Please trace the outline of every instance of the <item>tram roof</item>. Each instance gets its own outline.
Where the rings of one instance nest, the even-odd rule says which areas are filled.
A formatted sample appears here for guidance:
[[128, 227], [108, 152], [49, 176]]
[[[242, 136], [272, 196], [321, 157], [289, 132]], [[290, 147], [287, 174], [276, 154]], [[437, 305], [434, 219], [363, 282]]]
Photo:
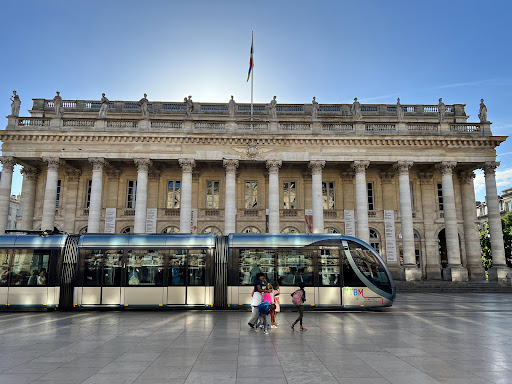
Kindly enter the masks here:
[[0, 235], [0, 248], [6, 249], [13, 248], [19, 248], [34, 249], [38, 248], [45, 249], [58, 249], [63, 247], [66, 241], [67, 235], [53, 235], [49, 236], [31, 235], [20, 234], [16, 235]]
[[79, 246], [83, 248], [95, 249], [112, 248], [127, 248], [140, 249], [163, 248], [210, 248], [215, 246], [216, 235], [186, 235], [174, 234], [170, 235], [162, 234], [149, 235], [145, 234], [85, 234], [80, 237]]
[[312, 245], [318, 242], [332, 241], [339, 242], [344, 239], [359, 240], [346, 236], [338, 234], [311, 234], [297, 233], [275, 234], [266, 234], [245, 233], [241, 234], [233, 234], [229, 235], [229, 246], [233, 248], [301, 248]]

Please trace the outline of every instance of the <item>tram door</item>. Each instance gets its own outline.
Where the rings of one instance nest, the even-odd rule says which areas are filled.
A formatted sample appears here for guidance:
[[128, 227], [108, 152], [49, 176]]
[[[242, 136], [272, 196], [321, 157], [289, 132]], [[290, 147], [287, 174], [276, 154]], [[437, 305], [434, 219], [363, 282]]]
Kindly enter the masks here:
[[123, 250], [86, 250], [82, 258], [83, 266], [83, 285], [82, 292], [77, 293], [82, 296], [78, 304], [85, 305], [122, 305], [121, 287], [123, 283]]
[[337, 246], [321, 246], [318, 255], [318, 305], [325, 305], [338, 306], [342, 304], [342, 280], [340, 272], [340, 248]]

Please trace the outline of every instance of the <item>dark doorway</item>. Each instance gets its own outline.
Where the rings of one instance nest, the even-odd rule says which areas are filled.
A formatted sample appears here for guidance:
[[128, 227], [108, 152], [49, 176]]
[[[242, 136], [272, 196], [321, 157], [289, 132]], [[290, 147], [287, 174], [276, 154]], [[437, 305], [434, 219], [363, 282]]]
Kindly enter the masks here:
[[439, 232], [438, 236], [439, 252], [441, 264], [442, 268], [446, 268], [448, 265], [447, 248], [446, 244], [445, 229], [443, 229]]

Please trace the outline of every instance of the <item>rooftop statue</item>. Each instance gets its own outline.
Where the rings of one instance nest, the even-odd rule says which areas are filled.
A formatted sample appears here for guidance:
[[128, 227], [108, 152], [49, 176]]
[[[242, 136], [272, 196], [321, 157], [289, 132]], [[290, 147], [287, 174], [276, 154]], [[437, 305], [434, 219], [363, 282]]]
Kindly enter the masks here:
[[401, 106], [400, 102], [400, 98], [397, 98], [397, 103], [396, 107], [397, 119], [398, 122], [403, 122], [404, 116], [404, 112]]
[[228, 103], [228, 111], [230, 119], [235, 117], [236, 103], [234, 100], [234, 96], [232, 95], [231, 94], [231, 98]]
[[20, 107], [21, 105], [21, 101], [19, 97], [16, 92], [17, 91], [13, 91], [13, 95], [10, 98], [11, 102], [12, 100], [11, 107], [11, 116], [19, 116]]
[[147, 95], [148, 94], [144, 93], [144, 97], [139, 100], [138, 104], [140, 108], [142, 116], [142, 119], [149, 119], [148, 106], [148, 102]]
[[351, 107], [351, 111], [354, 119], [354, 121], [361, 121], [362, 119], [361, 109], [360, 104], [358, 101], [357, 97], [356, 97]]
[[439, 98], [438, 109], [439, 121], [441, 124], [444, 120], [445, 113], [446, 111], [446, 107], [442, 100], [442, 98]]
[[484, 99], [481, 99], [479, 112], [478, 116], [480, 120], [481, 123], [487, 122], [487, 108], [485, 104], [484, 103]]
[[106, 118], [109, 107], [109, 101], [107, 97], [106, 99], [105, 93], [102, 93], [102, 97], [100, 101], [101, 103], [101, 108], [100, 108], [98, 117], [101, 118]]
[[277, 121], [277, 105], [276, 96], [274, 96], [269, 105], [268, 105], [270, 117], [272, 121]]
[[61, 116], [62, 114], [62, 110], [61, 112], [62, 106], [62, 98], [59, 91], [56, 91], [56, 95], [53, 99], [55, 113], [57, 116]]
[[317, 121], [318, 119], [318, 112], [319, 104], [316, 100], [316, 97], [313, 97], [312, 104], [312, 119], [313, 121]]
[[191, 115], [193, 110], [194, 104], [191, 98], [192, 96], [189, 95], [187, 100], [187, 97], [184, 98], [185, 105], [186, 107], [185, 118], [190, 119], [191, 119], [192, 116]]

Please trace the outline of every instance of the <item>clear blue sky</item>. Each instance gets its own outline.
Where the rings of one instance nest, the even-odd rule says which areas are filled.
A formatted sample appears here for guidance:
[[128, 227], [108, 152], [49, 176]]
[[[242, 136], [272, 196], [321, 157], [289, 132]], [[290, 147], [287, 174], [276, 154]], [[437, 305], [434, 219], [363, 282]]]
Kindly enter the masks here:
[[[58, 89], [64, 99], [99, 99], [103, 91], [110, 100], [138, 100], [145, 91], [150, 100], [181, 101], [187, 94], [197, 101], [226, 102], [232, 93], [239, 102], [250, 101], [250, 87], [246, 80], [249, 56], [251, 29], [255, 34], [255, 87], [254, 94], [255, 102], [268, 102], [275, 94], [279, 103], [309, 103], [314, 95], [320, 103], [348, 103], [356, 96], [364, 103], [395, 103], [398, 95], [403, 104], [435, 104], [440, 96], [447, 103], [466, 103], [470, 121], [477, 121], [479, 98], [485, 98], [494, 135], [507, 135], [512, 125], [511, 22], [512, 3], [508, 1], [481, 2], [464, 0], [434, 1], [192, 1], [171, 2], [167, 1], [17, 1], [1, 2], [0, 38], [3, 57], [0, 63], [0, 112], [5, 116], [10, 113], [10, 94], [17, 89], [22, 101], [21, 115], [27, 115], [33, 98], [52, 98]], [[512, 186], [512, 145], [511, 140], [499, 146], [498, 190]], [[483, 177], [477, 176], [477, 199], [484, 199]], [[21, 187], [21, 176], [15, 175], [12, 193], [18, 193]]]

